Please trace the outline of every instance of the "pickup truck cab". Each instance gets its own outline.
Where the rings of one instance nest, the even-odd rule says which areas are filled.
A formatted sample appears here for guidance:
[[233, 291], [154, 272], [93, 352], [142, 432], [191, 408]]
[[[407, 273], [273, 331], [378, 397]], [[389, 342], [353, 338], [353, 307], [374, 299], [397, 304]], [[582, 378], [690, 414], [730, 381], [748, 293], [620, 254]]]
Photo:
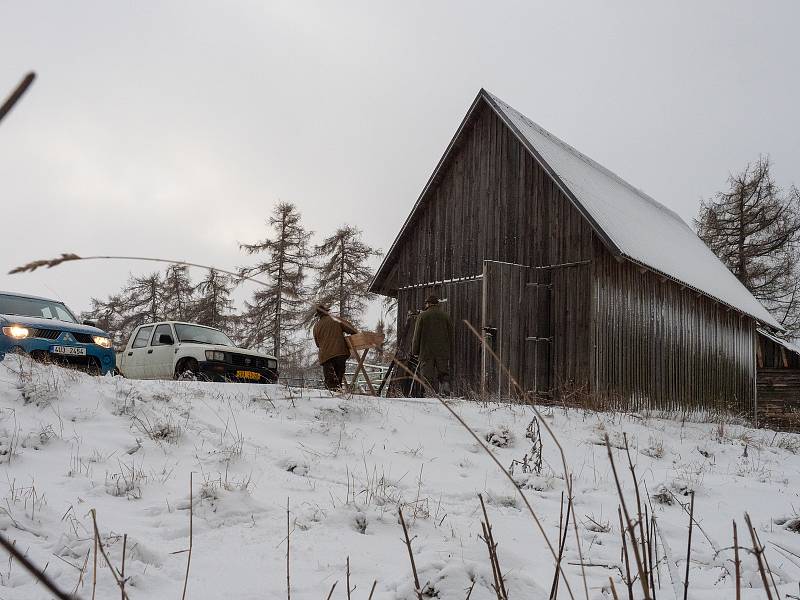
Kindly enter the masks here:
[[80, 322], [64, 303], [50, 299], [9, 292], [0, 292], [0, 361], [9, 353], [27, 354], [35, 359], [51, 361], [85, 369], [91, 373], [105, 374], [115, 369], [115, 356], [109, 334], [98, 328], [88, 321]]
[[278, 363], [275, 357], [256, 351], [239, 348], [220, 330], [202, 325], [172, 321], [140, 325], [134, 330], [125, 348], [117, 356], [117, 371], [125, 377], [133, 379], [197, 379], [213, 381], [232, 381], [276, 383], [278, 375]]

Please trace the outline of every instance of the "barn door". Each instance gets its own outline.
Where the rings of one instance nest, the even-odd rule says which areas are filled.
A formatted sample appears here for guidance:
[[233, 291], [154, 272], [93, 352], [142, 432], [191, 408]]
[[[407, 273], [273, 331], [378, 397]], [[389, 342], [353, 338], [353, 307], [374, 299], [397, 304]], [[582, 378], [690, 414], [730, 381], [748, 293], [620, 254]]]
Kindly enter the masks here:
[[505, 397], [519, 395], [510, 377], [515, 379], [523, 391], [543, 393], [550, 388], [550, 321], [549, 317], [550, 303], [549, 272], [521, 265], [491, 261], [485, 261], [483, 275], [482, 321], [483, 331], [487, 345], [498, 356], [496, 361], [485, 347], [482, 357], [482, 389], [490, 395]]

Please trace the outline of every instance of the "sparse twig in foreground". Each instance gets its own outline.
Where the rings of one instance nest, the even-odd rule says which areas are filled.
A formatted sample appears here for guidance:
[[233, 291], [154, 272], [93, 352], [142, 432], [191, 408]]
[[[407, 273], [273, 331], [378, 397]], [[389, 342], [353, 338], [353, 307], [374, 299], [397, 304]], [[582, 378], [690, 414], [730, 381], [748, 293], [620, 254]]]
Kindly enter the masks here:
[[189, 521], [189, 543], [187, 557], [187, 561], [182, 596], [182, 600], [185, 600], [186, 596], [192, 554], [193, 540], [193, 473], [190, 472]]
[[59, 589], [46, 573], [31, 562], [25, 555], [18, 551], [14, 544], [8, 541], [2, 533], [0, 533], [0, 545], [32, 575], [41, 583], [57, 598], [61, 600], [77, 600], [79, 596], [68, 594]]
[[415, 589], [415, 593], [418, 599], [419, 600], [423, 600], [422, 592], [413, 554], [410, 536], [409, 538], [408, 530], [403, 515], [401, 506], [398, 506], [399, 517], [403, 530], [406, 544], [408, 551], [414, 578]]
[[34, 72], [29, 72], [23, 79], [3, 103], [0, 107], [0, 122], [7, 115], [27, 90], [34, 80], [36, 76]]

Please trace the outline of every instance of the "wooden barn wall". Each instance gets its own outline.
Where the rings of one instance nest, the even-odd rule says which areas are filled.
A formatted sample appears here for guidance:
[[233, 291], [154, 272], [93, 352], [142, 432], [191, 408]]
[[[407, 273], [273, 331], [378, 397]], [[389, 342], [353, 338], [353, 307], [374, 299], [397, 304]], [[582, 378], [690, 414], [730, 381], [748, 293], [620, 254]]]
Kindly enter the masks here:
[[754, 396], [754, 357], [755, 329], [752, 319], [649, 271], [644, 271], [629, 261], [618, 262], [597, 239], [594, 244], [592, 309], [593, 315], [593, 388], [600, 396], [629, 405], [671, 410], [691, 408], [725, 409], [752, 415]]
[[[426, 196], [396, 249], [397, 260], [389, 278], [392, 288], [398, 289], [399, 321], [403, 322], [407, 308], [419, 308], [430, 288], [403, 289], [407, 286], [480, 275], [486, 260], [538, 266], [585, 260], [591, 257], [591, 227], [512, 133], [486, 104], [476, 113]], [[540, 281], [552, 277], [552, 303], [539, 303], [550, 311], [531, 315], [524, 327], [531, 331], [542, 330], [541, 321], [549, 321], [553, 339], [551, 371], [555, 379], [583, 383], [589, 378], [589, 326], [588, 321], [589, 269], [583, 268], [550, 271], [536, 278]], [[477, 387], [480, 377], [480, 351], [475, 350], [474, 337], [459, 320], [455, 324], [455, 346], [454, 372]], [[446, 290], [451, 315], [468, 315], [475, 327], [480, 327], [482, 294], [479, 282], [449, 284]], [[490, 293], [503, 294], [501, 289], [492, 289]]]

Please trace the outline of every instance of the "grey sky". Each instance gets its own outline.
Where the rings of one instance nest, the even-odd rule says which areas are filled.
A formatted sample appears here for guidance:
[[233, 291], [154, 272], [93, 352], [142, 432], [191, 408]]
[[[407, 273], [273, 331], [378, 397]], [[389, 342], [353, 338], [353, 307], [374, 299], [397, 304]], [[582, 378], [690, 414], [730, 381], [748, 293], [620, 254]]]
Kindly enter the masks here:
[[30, 275], [6, 276], [9, 267], [62, 252], [165, 256], [230, 267], [247, 263], [236, 243], [264, 237], [263, 222], [276, 200], [297, 203], [309, 228], [324, 235], [346, 221], [363, 228], [366, 240], [386, 251], [480, 86], [485, 87], [537, 122], [690, 220], [700, 199], [723, 187], [727, 173], [769, 152], [780, 184], [800, 183], [800, 44], [797, 40], [799, 2], [385, 2], [0, 2], [0, 96], [4, 97], [29, 69], [40, 76], [18, 107], [0, 125], [0, 288], [59, 296], [80, 311], [91, 297], [117, 291], [129, 274], [148, 271], [148, 264], [74, 264]]

